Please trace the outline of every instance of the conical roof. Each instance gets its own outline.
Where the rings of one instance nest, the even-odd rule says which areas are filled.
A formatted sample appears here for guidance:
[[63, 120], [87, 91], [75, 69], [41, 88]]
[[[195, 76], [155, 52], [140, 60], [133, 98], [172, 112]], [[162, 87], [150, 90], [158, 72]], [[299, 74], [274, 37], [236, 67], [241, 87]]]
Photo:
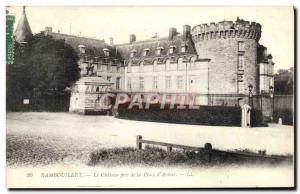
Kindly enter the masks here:
[[32, 34], [31, 27], [30, 29], [29, 23], [27, 19], [25, 10], [25, 6], [23, 6], [23, 11], [22, 15], [19, 20], [17, 27], [14, 33], [15, 39], [16, 41], [20, 43], [24, 42], [25, 38], [30, 35]]

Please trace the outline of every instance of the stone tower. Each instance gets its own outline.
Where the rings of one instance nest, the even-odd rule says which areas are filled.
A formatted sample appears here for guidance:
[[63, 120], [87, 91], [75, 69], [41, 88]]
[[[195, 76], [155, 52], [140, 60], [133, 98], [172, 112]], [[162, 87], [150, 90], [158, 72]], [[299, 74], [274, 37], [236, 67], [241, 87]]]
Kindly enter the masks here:
[[24, 43], [25, 38], [30, 35], [32, 34], [31, 28], [30, 28], [28, 20], [27, 21], [25, 6], [23, 6], [23, 11], [18, 23], [17, 27], [14, 33], [15, 39], [16, 41], [20, 43]]
[[207, 58], [211, 59], [209, 66], [209, 93], [214, 94], [218, 93], [223, 94], [248, 94], [249, 92], [248, 86], [251, 84], [253, 87], [253, 94], [258, 94], [258, 77], [257, 50], [258, 44], [261, 34], [261, 25], [257, 23], [245, 21], [237, 18], [236, 22], [228, 21], [223, 21], [216, 23], [196, 25], [192, 30], [192, 36], [199, 58]]

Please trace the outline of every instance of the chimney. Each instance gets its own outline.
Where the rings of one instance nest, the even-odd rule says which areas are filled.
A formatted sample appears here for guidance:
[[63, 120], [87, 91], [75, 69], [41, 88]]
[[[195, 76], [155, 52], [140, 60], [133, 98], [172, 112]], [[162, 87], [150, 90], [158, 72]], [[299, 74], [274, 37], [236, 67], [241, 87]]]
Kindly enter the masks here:
[[130, 37], [130, 43], [132, 43], [136, 41], [136, 35], [135, 34], [131, 34]]
[[177, 34], [177, 32], [176, 28], [171, 27], [170, 29], [169, 27], [169, 40], [172, 40], [174, 36], [178, 35]]
[[184, 25], [183, 28], [183, 39], [185, 40], [190, 37], [191, 31], [191, 26], [189, 25]]
[[114, 38], [112, 37], [110, 37], [110, 45], [113, 46], [114, 44]]

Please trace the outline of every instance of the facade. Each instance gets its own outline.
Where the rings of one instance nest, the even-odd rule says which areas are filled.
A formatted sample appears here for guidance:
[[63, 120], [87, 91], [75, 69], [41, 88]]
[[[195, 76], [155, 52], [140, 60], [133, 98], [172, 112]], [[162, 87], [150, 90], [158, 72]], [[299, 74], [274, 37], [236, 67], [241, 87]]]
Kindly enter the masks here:
[[[119, 90], [145, 92], [159, 91], [170, 92], [192, 92], [204, 94], [249, 94], [248, 85], [253, 85], [253, 94], [258, 94], [262, 92], [268, 92], [269, 86], [273, 85], [273, 66], [272, 57], [264, 46], [259, 44], [259, 40], [261, 36], [261, 25], [257, 23], [245, 21], [238, 18], [235, 22], [229, 21], [223, 21], [218, 23], [204, 24], [198, 25], [192, 28], [184, 24], [182, 33], [178, 33], [175, 28], [170, 28], [168, 37], [161, 38], [155, 37], [148, 40], [137, 41], [135, 35], [130, 35], [130, 42], [125, 44], [114, 45], [112, 38], [110, 44], [106, 44], [103, 40], [96, 40], [57, 33], [52, 32], [50, 26], [45, 29], [46, 34], [58, 39], [65, 39], [67, 43], [72, 45], [78, 51], [80, 58], [79, 65], [82, 71], [82, 75], [86, 75], [89, 65], [93, 68], [94, 75], [104, 78], [114, 83], [114, 89]], [[73, 42], [76, 40], [77, 44]]]
[[[244, 103], [243, 101], [249, 94], [249, 86], [252, 86], [252, 94], [255, 95], [268, 93], [270, 86], [274, 87], [272, 54], [267, 53], [267, 48], [258, 43], [262, 32], [260, 23], [250, 22], [237, 18], [236, 22], [230, 21], [222, 21], [217, 23], [203, 24], [192, 27], [188, 25], [184, 25], [181, 34], [174, 28], [169, 28], [169, 36], [160, 38], [156, 36], [147, 40], [137, 41], [136, 35], [132, 34], [129, 38], [129, 42], [124, 44], [114, 44], [112, 37], [109, 44], [102, 40], [53, 32], [51, 27], [45, 27], [45, 35], [51, 36], [55, 39], [62, 39], [76, 50], [80, 58], [78, 64], [81, 70], [81, 77], [99, 77], [106, 83], [111, 83], [111, 91], [134, 93], [138, 92], [143, 93], [153, 92], [160, 93], [176, 93], [197, 94], [196, 103], [202, 105], [240, 105]], [[238, 96], [228, 101], [226, 101], [222, 95], [228, 96]], [[220, 96], [218, 100], [209, 100], [212, 95]]]
[[[137, 92], [180, 93], [197, 94], [196, 103], [202, 105], [240, 105], [244, 103], [242, 98], [223, 99], [222, 95], [244, 96], [249, 94], [249, 85], [252, 85], [252, 94], [256, 95], [269, 92], [269, 88], [274, 86], [273, 71], [274, 64], [271, 55], [267, 53], [267, 48], [259, 44], [259, 40], [261, 36], [261, 25], [254, 22], [250, 22], [237, 18], [236, 22], [228, 21], [223, 21], [216, 23], [196, 25], [192, 28], [188, 25], [184, 25], [181, 34], [174, 28], [169, 28], [169, 36], [160, 38], [156, 36], [146, 40], [138, 41], [135, 34], [130, 35], [128, 43], [114, 45], [112, 37], [109, 45], [102, 40], [94, 40], [82, 37], [78, 37], [52, 32], [50, 27], [46, 27], [46, 34], [58, 39], [63, 39], [77, 50], [80, 56], [79, 66], [81, 69], [82, 76], [98, 76], [108, 81], [114, 83], [112, 87], [114, 91]], [[212, 95], [217, 95], [222, 96], [217, 99], [212, 100], [208, 97]]]

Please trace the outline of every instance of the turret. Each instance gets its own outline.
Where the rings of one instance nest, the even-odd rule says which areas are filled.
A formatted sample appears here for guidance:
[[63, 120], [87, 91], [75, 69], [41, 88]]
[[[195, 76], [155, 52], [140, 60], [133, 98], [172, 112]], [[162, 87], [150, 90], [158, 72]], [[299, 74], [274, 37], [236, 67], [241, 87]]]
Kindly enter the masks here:
[[219, 38], [233, 38], [237, 37], [241, 38], [254, 39], [258, 42], [261, 36], [261, 25], [258, 23], [246, 21], [242, 20], [238, 18], [235, 23], [231, 21], [226, 21], [226, 20], [216, 23], [218, 24], [212, 23], [210, 25], [206, 24], [201, 24], [196, 26], [192, 28], [192, 33], [193, 39], [195, 42], [200, 41]]
[[[236, 22], [223, 20], [217, 23], [203, 24], [198, 25], [192, 28], [191, 35], [199, 58], [210, 58], [209, 69], [211, 73], [209, 75], [210, 93], [248, 94], [249, 92], [248, 86], [253, 85], [253, 94], [257, 94], [258, 90], [258, 77], [257, 54], [258, 42], [261, 35], [261, 25], [257, 23], [247, 21], [237, 18]], [[222, 84], [218, 81], [222, 79]]]
[[26, 9], [24, 5], [23, 7], [22, 14], [20, 18], [16, 29], [14, 33], [15, 39], [16, 41], [20, 43], [24, 43], [25, 39], [29, 36], [33, 34], [32, 33], [29, 23], [27, 19], [26, 13]]

